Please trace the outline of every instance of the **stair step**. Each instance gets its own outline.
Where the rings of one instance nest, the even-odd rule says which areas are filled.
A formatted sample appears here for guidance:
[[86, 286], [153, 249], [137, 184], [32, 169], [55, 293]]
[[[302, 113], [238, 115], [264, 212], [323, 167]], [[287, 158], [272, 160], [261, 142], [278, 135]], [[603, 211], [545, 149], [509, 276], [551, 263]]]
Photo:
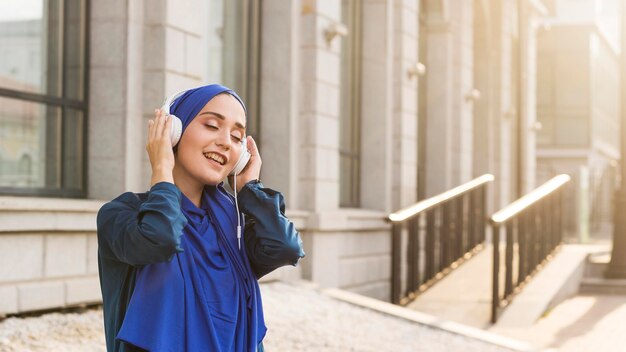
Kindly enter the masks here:
[[580, 287], [579, 293], [584, 294], [596, 294], [619, 295], [626, 295], [626, 279], [615, 279], [593, 278], [586, 278], [582, 280]]

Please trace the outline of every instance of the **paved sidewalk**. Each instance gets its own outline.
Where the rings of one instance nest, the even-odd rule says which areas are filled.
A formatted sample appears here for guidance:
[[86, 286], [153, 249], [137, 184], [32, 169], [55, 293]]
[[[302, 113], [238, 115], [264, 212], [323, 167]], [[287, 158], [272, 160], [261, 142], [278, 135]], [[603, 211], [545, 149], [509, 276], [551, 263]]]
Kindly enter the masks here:
[[[453, 351], [476, 352], [505, 352], [513, 349], [456, 333], [422, 324], [335, 299], [310, 285], [302, 283], [292, 284], [277, 282], [261, 284], [268, 333], [265, 340], [266, 351], [323, 351], [334, 352], [357, 351], [423, 351], [442, 352]], [[91, 309], [80, 314], [64, 314], [56, 313], [30, 318], [10, 318], [0, 322], [0, 352], [47, 351], [86, 351], [103, 352], [105, 348], [102, 327], [102, 309]]]
[[569, 352], [596, 352], [626, 351], [626, 296], [597, 295], [589, 296], [581, 296], [568, 299], [550, 311], [532, 327], [523, 329], [499, 329], [494, 332], [525, 341], [542, 348], [552, 348], [558, 351]]

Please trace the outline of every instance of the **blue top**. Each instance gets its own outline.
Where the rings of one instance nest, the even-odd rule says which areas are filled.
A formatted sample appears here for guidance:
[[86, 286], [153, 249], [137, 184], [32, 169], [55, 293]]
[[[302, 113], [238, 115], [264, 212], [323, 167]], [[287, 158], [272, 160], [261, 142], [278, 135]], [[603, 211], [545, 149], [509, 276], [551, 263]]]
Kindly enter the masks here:
[[171, 183], [163, 182], [154, 185], [148, 193], [138, 194], [127, 192], [102, 207], [98, 214], [99, 270], [103, 297], [106, 341], [108, 351], [129, 351], [145, 349], [152, 351], [255, 351], [265, 333], [260, 296], [256, 279], [283, 265], [294, 264], [304, 255], [300, 238], [292, 223], [284, 215], [284, 203], [282, 195], [253, 181], [244, 186], [238, 196], [241, 207], [247, 218], [244, 234], [245, 247], [238, 251], [235, 227], [237, 222], [233, 199], [220, 185], [205, 187], [199, 209]]

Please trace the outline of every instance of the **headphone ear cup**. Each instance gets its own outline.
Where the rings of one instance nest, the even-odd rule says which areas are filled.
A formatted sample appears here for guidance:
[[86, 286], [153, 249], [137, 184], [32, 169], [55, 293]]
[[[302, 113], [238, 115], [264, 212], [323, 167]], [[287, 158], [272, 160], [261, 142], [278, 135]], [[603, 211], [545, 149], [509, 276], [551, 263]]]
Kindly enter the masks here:
[[229, 175], [236, 175], [238, 174], [244, 169], [248, 162], [251, 156], [247, 148], [246, 142], [245, 138], [242, 143], [242, 152], [233, 169], [230, 173]]
[[169, 115], [172, 121], [171, 122], [171, 127], [170, 134], [172, 143], [172, 147], [176, 146], [177, 144], [180, 140], [182, 133], [182, 122], [177, 116], [173, 115]]

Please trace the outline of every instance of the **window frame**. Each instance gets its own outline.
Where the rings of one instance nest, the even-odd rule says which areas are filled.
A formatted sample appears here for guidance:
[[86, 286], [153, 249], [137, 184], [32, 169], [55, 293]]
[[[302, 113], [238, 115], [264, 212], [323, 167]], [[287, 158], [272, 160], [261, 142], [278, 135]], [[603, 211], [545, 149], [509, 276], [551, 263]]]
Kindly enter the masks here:
[[[68, 32], [67, 27], [68, 8], [65, 0], [59, 0], [62, 7], [61, 32], [61, 41], [59, 50], [61, 57], [61, 97], [46, 93], [34, 93], [0, 87], [0, 98], [6, 98], [41, 104], [46, 106], [60, 109], [61, 122], [60, 149], [60, 188], [52, 188], [40, 187], [24, 188], [0, 186], [0, 196], [30, 196], [72, 198], [86, 198], [88, 186], [88, 161], [89, 137], [88, 133], [89, 121], [89, 107], [90, 35], [90, 0], [84, 0], [83, 16], [84, 20], [84, 30], [81, 36], [83, 47], [83, 78], [82, 100], [66, 98], [68, 85], [66, 81]], [[66, 159], [66, 149], [63, 132], [66, 126], [68, 109], [73, 109], [81, 112], [83, 121], [82, 132], [83, 147], [81, 168], [82, 188], [78, 189], [66, 188], [64, 174]]]

